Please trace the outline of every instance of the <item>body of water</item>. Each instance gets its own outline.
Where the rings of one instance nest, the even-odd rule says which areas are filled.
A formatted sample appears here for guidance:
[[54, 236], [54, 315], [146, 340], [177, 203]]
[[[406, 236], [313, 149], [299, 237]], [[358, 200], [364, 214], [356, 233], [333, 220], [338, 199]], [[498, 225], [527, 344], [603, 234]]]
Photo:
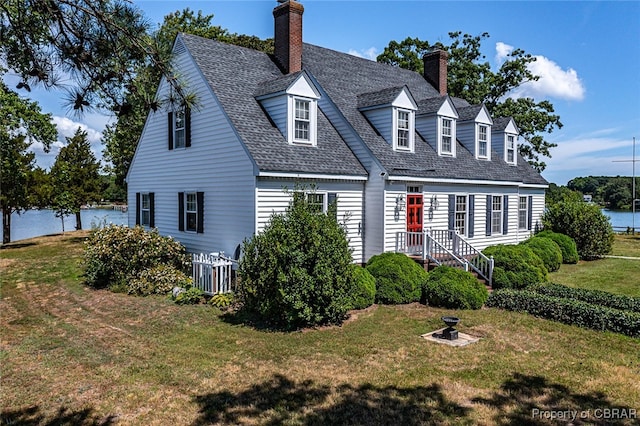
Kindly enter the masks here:
[[[15, 241], [45, 235], [62, 233], [62, 222], [61, 218], [55, 216], [54, 210], [28, 210], [19, 215], [15, 212], [11, 217], [11, 240]], [[81, 211], [82, 229], [90, 229], [94, 227], [112, 223], [118, 225], [127, 225], [127, 213], [124, 213], [119, 210], [99, 209], [86, 209]], [[75, 230], [75, 215], [64, 217], [64, 228], [65, 232]]]
[[[618, 211], [603, 209], [602, 211], [605, 215], [609, 217], [612, 225], [617, 232], [622, 230], [619, 228], [633, 227], [634, 217], [632, 211]], [[635, 217], [635, 225], [636, 229], [640, 228], [640, 212], [636, 210]]]

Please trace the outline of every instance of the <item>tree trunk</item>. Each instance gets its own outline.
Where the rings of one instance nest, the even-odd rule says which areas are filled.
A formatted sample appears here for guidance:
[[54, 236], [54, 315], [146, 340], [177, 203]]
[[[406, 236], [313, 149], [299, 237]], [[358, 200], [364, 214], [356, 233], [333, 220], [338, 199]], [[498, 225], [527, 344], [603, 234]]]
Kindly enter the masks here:
[[82, 229], [81, 216], [81, 211], [79, 210], [75, 213], [76, 221], [76, 225], [75, 229], [77, 230], [81, 230]]
[[2, 210], [3, 232], [3, 244], [8, 244], [11, 240], [11, 210], [9, 209], [4, 209]]

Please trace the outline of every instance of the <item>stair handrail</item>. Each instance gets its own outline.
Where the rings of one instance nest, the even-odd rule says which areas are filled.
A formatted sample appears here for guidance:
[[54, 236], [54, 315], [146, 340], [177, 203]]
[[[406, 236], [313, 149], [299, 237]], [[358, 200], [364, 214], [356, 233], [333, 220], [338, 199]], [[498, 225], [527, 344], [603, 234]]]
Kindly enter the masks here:
[[427, 256], [438, 265], [443, 264], [436, 257], [431, 255], [431, 248], [427, 254], [426, 246], [427, 239], [428, 240], [436, 245], [435, 246], [441, 249], [441, 252], [443, 252], [462, 267], [466, 271], [468, 271], [470, 264], [466, 259], [458, 257], [454, 252], [450, 250], [430, 235], [430, 231], [424, 229], [423, 233], [425, 237], [423, 240], [423, 259]]

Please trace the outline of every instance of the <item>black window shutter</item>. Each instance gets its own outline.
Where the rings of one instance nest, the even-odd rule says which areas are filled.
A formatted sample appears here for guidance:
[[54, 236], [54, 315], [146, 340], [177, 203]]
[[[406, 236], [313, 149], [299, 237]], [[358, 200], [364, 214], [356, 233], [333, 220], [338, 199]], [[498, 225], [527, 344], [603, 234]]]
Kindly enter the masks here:
[[329, 198], [327, 200], [328, 204], [328, 214], [335, 218], [337, 221], [337, 193], [328, 193], [327, 197]]
[[474, 213], [475, 205], [474, 207], [475, 200], [475, 196], [473, 195], [469, 195], [468, 200], [468, 237], [473, 239], [474, 235]]
[[486, 202], [486, 236], [491, 236], [491, 232], [492, 226], [491, 228], [492, 207], [492, 197], [491, 195], [487, 195]]
[[152, 228], [156, 227], [155, 226], [155, 222], [154, 218], [155, 212], [154, 193], [149, 193], [149, 201], [150, 219], [149, 226]]
[[140, 204], [141, 197], [140, 193], [136, 193], [135, 208], [135, 223], [136, 225], [140, 225], [141, 220], [141, 202]]
[[179, 231], [184, 231], [185, 226], [184, 225], [184, 192], [180, 192], [179, 194], [178, 192], [178, 227]]
[[455, 229], [455, 195], [451, 194], [448, 197], [448, 228], [450, 231]]
[[530, 230], [532, 229], [532, 221], [533, 217], [532, 206], [533, 197], [532, 196], [528, 196], [528, 201], [527, 206], [528, 210], [527, 217], [527, 229]]
[[191, 121], [190, 108], [186, 107], [184, 111], [185, 115], [185, 147], [190, 147], [191, 145]]
[[168, 115], [168, 149], [171, 150], [173, 149], [173, 112], [169, 112]]
[[204, 192], [197, 192], [197, 233], [203, 233], [204, 231], [204, 213]]
[[504, 235], [508, 234], [508, 196], [504, 194], [503, 199], [503, 233]]

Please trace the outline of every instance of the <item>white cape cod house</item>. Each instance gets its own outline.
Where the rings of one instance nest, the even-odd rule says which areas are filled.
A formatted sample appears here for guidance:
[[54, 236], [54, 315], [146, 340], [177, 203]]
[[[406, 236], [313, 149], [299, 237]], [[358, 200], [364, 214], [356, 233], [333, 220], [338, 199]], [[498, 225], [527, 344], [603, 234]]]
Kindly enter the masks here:
[[[379, 63], [302, 42], [302, 4], [289, 0], [275, 7], [275, 55], [180, 33], [174, 44], [176, 70], [199, 101], [192, 109], [180, 107], [167, 111], [150, 112], [127, 177], [130, 227], [139, 224], [178, 239], [192, 252], [222, 251], [237, 256], [240, 242], [263, 229], [273, 212], [285, 211], [296, 183], [316, 185], [316, 191], [307, 195], [321, 209], [336, 200], [338, 219], [345, 220], [355, 263], [363, 263], [376, 254], [423, 244], [422, 238], [410, 238], [426, 231], [467, 242], [478, 248], [501, 243], [516, 243], [529, 237], [543, 212], [546, 181], [518, 155], [518, 127], [511, 118], [491, 117], [484, 105], [470, 105], [464, 100], [446, 95], [447, 54], [439, 50], [425, 57], [425, 75]], [[166, 82], [160, 82], [159, 97], [171, 90]]]

